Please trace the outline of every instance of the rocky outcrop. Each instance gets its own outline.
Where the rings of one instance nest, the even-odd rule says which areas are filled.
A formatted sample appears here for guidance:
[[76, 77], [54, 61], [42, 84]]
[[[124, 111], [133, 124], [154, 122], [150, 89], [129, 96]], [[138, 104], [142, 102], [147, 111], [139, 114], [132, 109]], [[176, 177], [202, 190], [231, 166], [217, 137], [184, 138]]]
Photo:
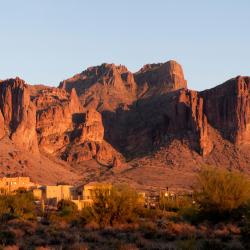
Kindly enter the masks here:
[[29, 90], [27, 86], [24, 81], [18, 78], [17, 78], [4, 81], [0, 83], [0, 107], [4, 120], [4, 125], [6, 132], [15, 143], [18, 146], [30, 152], [39, 153], [37, 141], [36, 126], [36, 108], [30, 100], [30, 95]]
[[1, 110], [0, 111], [0, 139], [5, 135], [4, 120]]
[[157, 95], [161, 94], [165, 94], [172, 91], [187, 87], [187, 82], [184, 77], [183, 71], [181, 65], [176, 62], [172, 60], [165, 63], [153, 64], [148, 64], [143, 67], [139, 72], [135, 73], [135, 79], [138, 85], [138, 97], [148, 97]]
[[129, 157], [135, 158], [142, 155], [148, 155], [162, 147], [169, 145], [173, 140], [177, 139], [186, 144], [193, 150], [204, 156], [208, 155], [213, 148], [213, 142], [210, 133], [210, 126], [204, 111], [204, 101], [198, 92], [185, 89], [181, 89], [167, 94], [139, 100], [128, 110], [119, 110], [114, 114], [105, 113], [104, 118], [105, 123], [108, 129], [105, 133], [108, 141], [117, 148], [125, 155]]
[[182, 68], [176, 61], [169, 61], [165, 63], [153, 64], [146, 65], [140, 70], [134, 74], [129, 71], [125, 66], [117, 66], [113, 64], [103, 64], [100, 66], [89, 68], [81, 73], [76, 75], [71, 78], [61, 82], [59, 88], [69, 91], [73, 88], [75, 88], [84, 107], [97, 109], [99, 111], [104, 111], [106, 110], [113, 111], [119, 107], [126, 108], [139, 98], [165, 94], [172, 91], [187, 87], [187, 83], [184, 77]]
[[212, 89], [201, 92], [201, 96], [203, 97], [205, 106], [204, 111], [208, 119], [208, 122], [215, 128], [219, 130], [223, 137], [233, 143], [240, 144], [250, 144], [250, 103], [249, 99], [250, 91], [250, 77], [243, 77], [239, 76], [224, 83]]
[[70, 147], [68, 147], [62, 156], [62, 158], [69, 162], [76, 163], [81, 163], [81, 162], [90, 160], [95, 159], [99, 164], [110, 167], [119, 167], [122, 163], [123, 159], [122, 155], [115, 150], [110, 144], [105, 141], [100, 142], [88, 141], [83, 142], [85, 143], [78, 144], [74, 144]]
[[102, 117], [100, 113], [93, 109], [89, 109], [84, 115], [84, 122], [78, 126], [79, 136], [75, 137], [74, 141], [71, 142], [63, 153], [61, 157], [69, 162], [72, 162], [81, 163], [79, 162], [95, 159], [99, 164], [107, 166], [119, 166], [122, 160], [122, 156], [108, 143], [104, 139], [104, 129], [102, 121]]
[[109, 110], [115, 110], [117, 107], [129, 104], [131, 104], [136, 98], [137, 85], [136, 85], [133, 74], [123, 65], [117, 66], [113, 64], [102, 64], [101, 66], [91, 67], [79, 74], [75, 75], [75, 76], [60, 83], [59, 89], [60, 88], [70, 91], [73, 88], [75, 88], [77, 92], [84, 107], [88, 109], [91, 108], [97, 109], [98, 111]]
[[37, 115], [37, 128], [40, 148], [44, 151], [52, 154], [56, 152], [66, 146], [71, 140], [70, 135], [74, 129], [76, 125], [82, 121], [79, 121], [79, 115], [84, 111], [79, 101], [74, 88], [69, 95], [66, 91], [55, 88], [46, 90], [42, 91], [34, 100], [34, 102], [38, 108]]
[[112, 166], [114, 160], [118, 154], [113, 148], [113, 147], [104, 140], [104, 129], [101, 114], [94, 109], [87, 110], [83, 108], [74, 89], [72, 89], [70, 94], [63, 89], [52, 88], [42, 90], [33, 100], [37, 107], [37, 129], [40, 149], [44, 152], [58, 156], [70, 163], [80, 163], [89, 160], [94, 159], [100, 164], [108, 166]]
[[104, 129], [102, 121], [102, 118], [100, 113], [93, 109], [91, 109], [86, 112], [86, 119], [84, 124], [83, 125], [82, 131], [81, 133], [80, 140], [81, 142], [90, 141], [97, 142], [101, 142], [103, 141], [104, 133]]
[[204, 102], [203, 98], [199, 96], [198, 92], [194, 91], [186, 90], [181, 90], [176, 108], [177, 114], [179, 118], [177, 118], [178, 124], [174, 125], [179, 129], [191, 130], [194, 136], [194, 140], [191, 140], [191, 144], [194, 144], [198, 152], [202, 155], [208, 155], [212, 149], [212, 145], [211, 138], [209, 138], [209, 125], [206, 116], [204, 112]]

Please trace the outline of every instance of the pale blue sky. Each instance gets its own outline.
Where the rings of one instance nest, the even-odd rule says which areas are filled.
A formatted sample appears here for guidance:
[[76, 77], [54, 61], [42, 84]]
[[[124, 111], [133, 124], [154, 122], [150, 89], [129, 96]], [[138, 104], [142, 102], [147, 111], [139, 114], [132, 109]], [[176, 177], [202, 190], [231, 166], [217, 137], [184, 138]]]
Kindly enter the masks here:
[[82, 71], [89, 66], [98, 65], [104, 62], [112, 62], [126, 65], [132, 72], [136, 71], [145, 63], [162, 62], [173, 59], [182, 64], [189, 87], [193, 89], [205, 89], [223, 82], [228, 79], [237, 75], [250, 75], [250, 0], [170, 0], [46, 0], [0, 0], [0, 79], [19, 76], [28, 82], [35, 84], [40, 83], [57, 86], [60, 81]]

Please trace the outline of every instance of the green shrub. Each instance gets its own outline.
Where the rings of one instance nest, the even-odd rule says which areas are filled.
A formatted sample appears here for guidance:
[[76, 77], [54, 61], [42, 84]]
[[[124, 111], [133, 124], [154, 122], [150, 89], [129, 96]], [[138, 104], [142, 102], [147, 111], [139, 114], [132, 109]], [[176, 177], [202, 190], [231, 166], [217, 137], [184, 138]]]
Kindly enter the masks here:
[[70, 216], [76, 214], [78, 211], [76, 204], [69, 200], [65, 200], [63, 199], [59, 201], [57, 205], [57, 208], [59, 212], [59, 215], [63, 217], [66, 216]]
[[185, 240], [181, 240], [177, 241], [176, 246], [177, 244], [177, 249], [180, 250], [194, 250], [198, 249], [197, 245], [197, 241], [193, 238]]
[[132, 188], [126, 185], [118, 185], [106, 190], [105, 188], [101, 189], [95, 190], [95, 196], [94, 201], [92, 206], [83, 210], [82, 214], [84, 218], [88, 221], [95, 221], [102, 229], [106, 226], [112, 226], [116, 223], [121, 223], [128, 222], [134, 219], [136, 215], [135, 210], [138, 204], [138, 196], [136, 191]]
[[0, 219], [1, 221], [5, 221], [12, 218], [16, 218], [33, 219], [35, 216], [35, 207], [33, 195], [30, 193], [17, 192], [15, 195], [1, 195], [0, 198]]
[[191, 197], [187, 195], [185, 196], [167, 197], [162, 196], [160, 199], [160, 208], [164, 210], [169, 211], [177, 212], [182, 209], [187, 207], [191, 207], [192, 205], [192, 197]]
[[199, 210], [198, 206], [194, 205], [193, 206], [185, 207], [181, 209], [180, 210], [178, 213], [179, 216], [184, 220], [189, 222], [193, 224], [197, 224], [201, 219], [200, 212], [200, 208]]
[[[138, 216], [140, 218], [145, 219], [149, 219], [154, 220], [161, 219], [166, 216], [167, 211], [166, 213], [165, 211], [158, 209], [152, 209], [146, 208], [142, 206], [138, 206], [135, 210], [136, 216]], [[174, 214], [176, 213], [171, 213]]]
[[221, 216], [230, 215], [231, 213], [245, 205], [249, 199], [250, 195], [250, 188], [248, 179], [242, 174], [237, 172], [231, 172], [226, 170], [213, 168], [205, 168], [198, 174], [197, 181], [197, 185], [194, 191], [196, 200], [200, 207], [202, 211], [208, 214], [213, 215]]

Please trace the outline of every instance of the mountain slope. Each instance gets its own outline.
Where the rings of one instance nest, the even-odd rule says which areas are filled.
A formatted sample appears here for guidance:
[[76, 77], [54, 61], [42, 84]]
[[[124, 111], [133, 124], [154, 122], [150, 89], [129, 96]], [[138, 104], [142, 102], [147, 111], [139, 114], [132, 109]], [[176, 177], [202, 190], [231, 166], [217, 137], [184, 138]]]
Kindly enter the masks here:
[[[48, 167], [41, 168], [44, 173], [58, 171], [58, 176], [66, 174], [65, 170], [74, 172], [74, 177], [68, 179], [72, 182], [78, 181], [107, 180], [114, 182], [126, 181], [142, 189], [148, 189], [169, 186], [173, 188], [186, 189], [190, 187], [199, 168], [206, 164], [236, 169], [248, 173], [250, 169], [250, 104], [249, 100], [250, 86], [250, 77], [236, 77], [214, 88], [200, 92], [189, 90], [181, 67], [175, 60], [164, 63], [146, 65], [140, 70], [133, 74], [124, 66], [117, 66], [113, 64], [104, 64], [100, 66], [92, 67], [60, 83], [59, 88], [52, 88], [41, 85], [37, 86], [28, 85], [22, 80], [18, 78], [0, 82], [0, 136], [2, 145], [6, 145], [12, 142], [14, 146], [29, 154], [31, 159], [39, 157], [45, 162], [49, 160]], [[17, 163], [7, 153], [3, 158], [1, 154], [2, 160], [2, 175], [8, 172], [6, 167], [10, 162], [17, 166], [17, 172], [22, 173], [22, 168]], [[29, 174], [40, 180], [34, 171], [28, 170]]]

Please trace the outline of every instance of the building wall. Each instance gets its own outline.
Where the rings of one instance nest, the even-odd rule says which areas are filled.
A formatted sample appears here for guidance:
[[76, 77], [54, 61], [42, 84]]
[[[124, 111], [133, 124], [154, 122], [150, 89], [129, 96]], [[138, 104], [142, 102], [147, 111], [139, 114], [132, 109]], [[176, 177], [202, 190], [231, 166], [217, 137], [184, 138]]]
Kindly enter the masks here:
[[71, 199], [71, 198], [73, 194], [73, 186], [67, 185], [60, 185], [56, 186], [46, 186], [45, 189], [45, 199], [57, 199], [58, 201], [62, 199], [67, 199], [67, 200]]
[[86, 199], [94, 199], [96, 191], [97, 190], [111, 190], [112, 186], [112, 184], [108, 183], [90, 183], [86, 185], [85, 185], [83, 189], [83, 198]]
[[43, 196], [42, 198], [43, 193], [41, 189], [33, 189], [33, 195], [35, 199], [40, 200], [43, 198]]
[[83, 208], [91, 206], [93, 204], [93, 200], [70, 200], [74, 203], [75, 203], [78, 209], [78, 210], [82, 210]]
[[7, 192], [12, 192], [17, 190], [20, 188], [29, 189], [35, 186], [36, 185], [35, 183], [31, 182], [29, 177], [2, 177], [4, 178], [0, 178], [0, 189], [4, 190]]

